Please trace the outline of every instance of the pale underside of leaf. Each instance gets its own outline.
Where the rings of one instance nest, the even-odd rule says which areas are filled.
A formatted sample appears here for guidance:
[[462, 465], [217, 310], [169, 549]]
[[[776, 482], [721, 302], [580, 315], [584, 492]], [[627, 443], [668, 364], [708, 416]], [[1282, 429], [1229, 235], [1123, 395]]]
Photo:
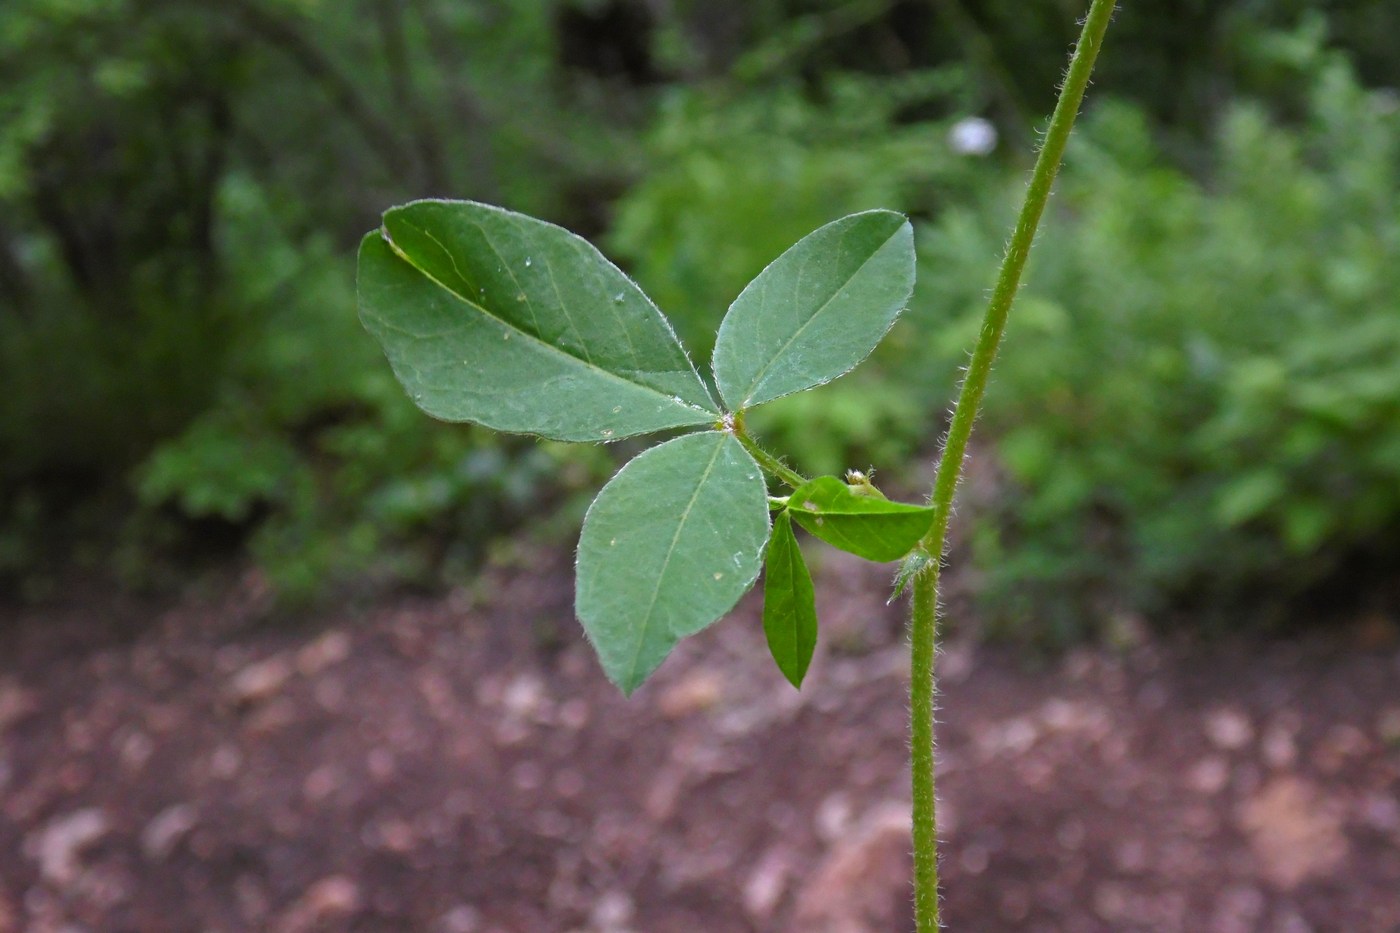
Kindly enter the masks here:
[[714, 423], [719, 410], [664, 317], [631, 280], [582, 239], [554, 225], [493, 207], [465, 202], [424, 201], [387, 211], [383, 229], [367, 236], [361, 246], [359, 284], [362, 320], [383, 346], [395, 372], [417, 404], [434, 417], [565, 440], [607, 440], [650, 431]]
[[696, 633], [725, 614], [756, 579], [770, 528], [766, 489], [759, 467], [730, 434], [703, 431], [668, 441], [635, 457], [603, 489], [587, 513], [579, 543], [576, 586], [576, 610], [609, 678], [630, 695], [684, 637]]
[[888, 211], [872, 211], [845, 217], [814, 231], [775, 260], [746, 287], [730, 308], [718, 332], [713, 360], [717, 384], [725, 403], [735, 412], [821, 384], [850, 371], [873, 350], [906, 305], [914, 284], [913, 229], [901, 215]]

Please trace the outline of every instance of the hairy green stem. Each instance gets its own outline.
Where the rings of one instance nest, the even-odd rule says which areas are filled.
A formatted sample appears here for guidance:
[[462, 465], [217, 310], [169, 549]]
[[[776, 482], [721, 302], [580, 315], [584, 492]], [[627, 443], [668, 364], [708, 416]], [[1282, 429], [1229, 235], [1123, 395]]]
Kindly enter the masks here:
[[913, 780], [913, 836], [915, 861], [914, 884], [915, 921], [918, 933], [932, 933], [939, 929], [939, 902], [934, 747], [934, 673], [936, 607], [940, 561], [934, 558], [914, 577], [911, 616], [911, 671], [910, 692], [911, 714], [911, 764]]
[[788, 467], [775, 457], [760, 447], [746, 431], [741, 414], [734, 414], [732, 424], [732, 434], [764, 470], [775, 476], [789, 486], [795, 489], [803, 485], [808, 481], [805, 477]]
[[936, 807], [934, 773], [934, 668], [939, 574], [953, 501], [974, 422], [1031, 247], [1115, 5], [1115, 0], [1093, 0], [1031, 177], [1018, 219], [992, 294], [973, 355], [961, 385], [945, 443], [939, 459], [931, 502], [934, 509], [933, 524], [921, 544], [935, 559], [914, 577], [911, 622], [912, 659], [910, 692], [913, 789], [913, 834], [915, 862], [915, 913], [917, 933], [933, 933], [939, 929]]

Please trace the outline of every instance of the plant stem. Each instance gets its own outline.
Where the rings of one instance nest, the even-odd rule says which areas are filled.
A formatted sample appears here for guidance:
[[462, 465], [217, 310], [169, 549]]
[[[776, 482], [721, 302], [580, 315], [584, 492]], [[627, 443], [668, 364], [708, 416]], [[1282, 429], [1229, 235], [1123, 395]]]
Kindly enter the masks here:
[[745, 430], [741, 414], [734, 414], [732, 425], [732, 434], [757, 462], [762, 468], [778, 478], [789, 486], [795, 489], [805, 484], [808, 480], [799, 473], [789, 468], [778, 459], [761, 448]]
[[1035, 235], [1115, 6], [1115, 0], [1093, 0], [1074, 53], [1027, 189], [1026, 196], [992, 294], [973, 355], [961, 385], [945, 444], [939, 458], [931, 503], [934, 509], [933, 524], [921, 544], [935, 559], [914, 577], [911, 619], [911, 760], [913, 776], [913, 834], [915, 862], [915, 916], [917, 933], [933, 933], [939, 929], [935, 783], [934, 778], [934, 666], [939, 576], [954, 495], [958, 484], [972, 428]]
[[934, 671], [936, 608], [940, 560], [936, 558], [914, 576], [911, 617], [911, 677], [910, 688], [911, 718], [911, 763], [913, 783], [914, 900], [917, 933], [935, 933], [939, 928], [939, 900], [934, 749]]

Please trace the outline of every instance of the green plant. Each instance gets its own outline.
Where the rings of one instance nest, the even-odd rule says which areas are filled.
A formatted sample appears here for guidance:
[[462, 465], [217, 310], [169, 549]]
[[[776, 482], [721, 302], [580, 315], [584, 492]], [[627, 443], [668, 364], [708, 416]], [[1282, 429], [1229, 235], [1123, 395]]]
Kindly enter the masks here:
[[[609, 678], [630, 695], [682, 639], [716, 621], [753, 583], [767, 558], [763, 623], [770, 650], [783, 675], [800, 687], [817, 637], [812, 583], [791, 527], [794, 522], [829, 544], [876, 562], [903, 561], [897, 589], [912, 583], [912, 708], [916, 920], [921, 933], [939, 926], [933, 775], [933, 667], [938, 575], [953, 498], [971, 429], [1035, 233], [1114, 6], [1113, 0], [1094, 0], [1039, 157], [962, 387], [928, 506], [888, 501], [862, 473], [804, 478], [760, 447], [744, 426], [749, 409], [836, 379], [870, 355], [914, 290], [913, 229], [901, 215], [879, 209], [847, 216], [811, 232], [757, 275], [734, 300], [716, 334], [712, 383], [701, 378], [666, 319], [641, 290], [588, 243], [555, 225], [473, 201], [419, 201], [391, 209], [361, 243], [359, 269], [360, 318], [382, 346], [399, 380], [419, 407], [435, 417], [560, 440], [597, 442], [674, 429], [695, 429], [642, 452], [609, 480], [586, 513], [578, 549], [575, 609]], [[787, 496], [769, 497], [764, 472], [791, 490]]]
[[[913, 287], [912, 227], [897, 214], [881, 210], [852, 215], [815, 231], [760, 274], [734, 303], [715, 341], [714, 383], [723, 405], [697, 373], [665, 319], [640, 289], [585, 242], [551, 224], [471, 202], [428, 202], [392, 209], [361, 247], [361, 313], [418, 405], [437, 417], [568, 441], [604, 441], [687, 426], [711, 429], [671, 440], [635, 458], [603, 489], [585, 519], [579, 550], [577, 609], [610, 677], [629, 694], [657, 667], [679, 638], [705, 627], [729, 609], [757, 577], [769, 531], [769, 507], [760, 465], [799, 490], [775, 507], [814, 533], [847, 549], [888, 561], [901, 557], [925, 531], [932, 514], [927, 508], [889, 503], [876, 494], [840, 498], [834, 476], [808, 482], [759, 451], [742, 426], [744, 414], [755, 406], [832, 380], [866, 357], [902, 309]], [[799, 683], [812, 649], [809, 640], [773, 640], [782, 665]], [[793, 605], [789, 625], [811, 614], [810, 584], [804, 605]], [[867, 538], [877, 526], [896, 536], [892, 544]], [[796, 596], [797, 573], [784, 599]]]

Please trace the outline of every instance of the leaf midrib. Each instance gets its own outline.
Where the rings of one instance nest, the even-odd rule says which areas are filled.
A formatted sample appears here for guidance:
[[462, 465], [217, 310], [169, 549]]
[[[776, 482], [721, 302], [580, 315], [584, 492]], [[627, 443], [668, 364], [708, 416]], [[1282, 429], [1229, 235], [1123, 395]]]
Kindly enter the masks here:
[[[396, 244], [386, 228], [381, 227], [380, 234], [393, 253], [430, 281], [461, 302], [539, 346], [563, 358], [614, 381], [650, 392], [671, 405], [676, 405], [719, 417], [719, 412], [684, 401], [677, 403], [673, 396], [643, 383], [632, 380], [573, 354], [504, 318], [453, 288], [414, 261], [410, 255]], [[428, 230], [400, 218], [400, 223], [416, 231], [434, 242], [448, 258], [457, 274], [465, 281], [450, 250]], [[696, 376], [697, 384], [703, 384], [692, 368], [689, 373]], [[684, 372], [684, 370], [667, 370], [663, 372]], [[495, 248], [487, 237], [488, 244]]]
[[799, 623], [798, 602], [795, 583], [799, 577], [799, 568], [800, 552], [796, 552], [799, 546], [791, 529], [791, 518], [788, 517], [783, 546], [788, 584], [784, 598], [787, 619], [789, 624], [783, 627], [785, 635], [789, 637], [790, 643], [788, 647], [789, 654], [794, 656], [798, 653], [799, 637]]
[[772, 355], [764, 366], [748, 385], [743, 402], [738, 406], [741, 410], [749, 407], [753, 396], [772, 367], [816, 319], [822, 315], [846, 286], [863, 271], [866, 266], [875, 259], [903, 228], [902, 223], [848, 276], [835, 289], [816, 311], [811, 314], [783, 345]]
[[710, 460], [698, 481], [690, 499], [680, 516], [660, 569], [656, 576], [652, 593], [645, 612], [641, 617], [640, 629], [637, 633], [635, 650], [626, 681], [631, 690], [640, 684], [634, 682], [643, 645], [650, 632], [650, 622], [654, 608], [659, 597], [660, 590], [681, 533], [698, 498], [709, 478], [725, 446], [725, 439], [722, 435], [720, 441], [716, 446]]

